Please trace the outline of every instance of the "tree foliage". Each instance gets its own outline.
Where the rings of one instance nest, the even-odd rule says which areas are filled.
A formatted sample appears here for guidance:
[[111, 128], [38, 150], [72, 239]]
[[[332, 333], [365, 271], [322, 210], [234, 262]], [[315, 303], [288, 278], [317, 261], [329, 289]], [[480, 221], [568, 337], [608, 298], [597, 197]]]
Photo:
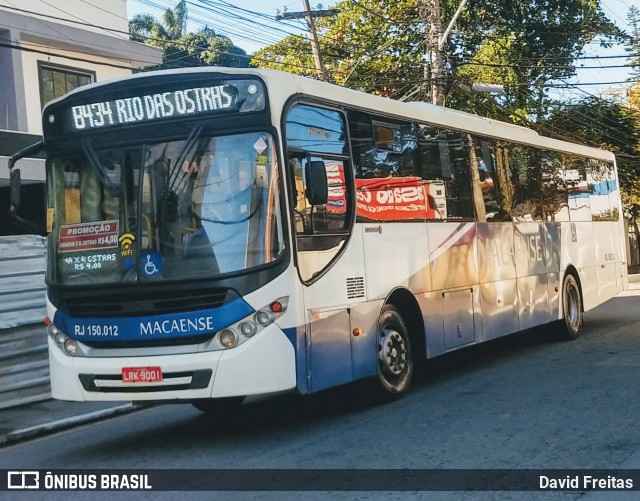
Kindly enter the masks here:
[[207, 27], [195, 33], [186, 34], [168, 43], [164, 47], [163, 61], [167, 67], [191, 66], [216, 66], [245, 67], [249, 65], [250, 58], [244, 50], [234, 45], [228, 37], [216, 34], [214, 30]]
[[634, 6], [631, 6], [628, 13], [627, 18], [630, 28], [630, 33], [628, 34], [627, 45], [625, 49], [628, 53], [630, 57], [629, 62], [633, 69], [632, 72], [635, 77], [640, 76], [640, 9]]
[[[600, 37], [620, 37], [617, 28], [605, 17], [597, 0], [469, 0], [445, 46], [447, 77], [445, 90], [448, 106], [476, 111], [478, 104], [460, 89], [475, 82], [504, 84], [506, 93], [498, 99], [498, 104], [511, 110], [511, 118], [520, 121], [540, 118], [549, 103], [545, 88], [547, 82], [572, 76], [575, 71], [575, 58], [583, 54], [586, 45]], [[424, 63], [429, 26], [423, 16], [424, 0], [342, 0], [335, 7], [341, 11], [336, 17], [317, 19], [321, 49], [333, 82], [373, 93], [390, 94], [395, 98], [425, 99], [425, 89], [419, 85], [424, 79]], [[263, 67], [271, 67], [309, 76], [316, 75], [308, 39], [292, 36], [279, 43], [265, 48], [254, 55], [253, 64]], [[460, 4], [459, 0], [441, 0], [443, 26], [447, 24]], [[481, 106], [488, 113], [497, 113], [499, 107], [486, 102]]]
[[166, 9], [160, 21], [149, 14], [140, 14], [133, 17], [129, 23], [129, 29], [132, 40], [138, 41], [163, 48], [163, 67], [168, 68], [191, 66], [217, 66], [248, 67], [250, 58], [243, 49], [234, 45], [232, 41], [226, 36], [217, 34], [213, 29], [206, 27], [194, 33], [187, 33], [187, 8], [185, 0], [181, 0], [173, 9]]
[[590, 96], [578, 102], [567, 103], [554, 109], [546, 124], [551, 128], [562, 131], [566, 135], [570, 135], [567, 139], [584, 143], [611, 151], [616, 155], [621, 187], [628, 195], [640, 200], [640, 184], [638, 180], [638, 169], [640, 165], [640, 109], [628, 106], [612, 100], [603, 100], [595, 96]]
[[[604, 14], [598, 0], [469, 0], [445, 45], [447, 106], [481, 115], [530, 126], [545, 134], [609, 149], [617, 154], [621, 185], [630, 194], [640, 194], [640, 83], [629, 90], [628, 105], [592, 97], [577, 102], [561, 103], [552, 100], [547, 85], [552, 82], [559, 83], [576, 74], [576, 67], [588, 44], [600, 43], [605, 46], [625, 39], [630, 60], [640, 74], [640, 10], [631, 8], [629, 14], [631, 33], [624, 35]], [[336, 17], [318, 19], [319, 38], [326, 66], [333, 82], [368, 92], [389, 95], [395, 99], [428, 100], [427, 87], [423, 85], [428, 26], [423, 9], [427, 0], [343, 0], [334, 6], [341, 11]], [[252, 61], [255, 66], [270, 67], [308, 76], [317, 76], [308, 38], [292, 36], [256, 53]], [[470, 92], [474, 82], [504, 85], [505, 93], [499, 96]], [[461, 0], [441, 0], [443, 27], [452, 18]]]
[[132, 40], [162, 47], [168, 41], [176, 40], [184, 35], [186, 31], [188, 9], [187, 11], [186, 0], [181, 0], [174, 9], [168, 8], [164, 13], [161, 21], [149, 14], [139, 14], [133, 17], [129, 22], [129, 29]]
[[[622, 38], [617, 27], [603, 13], [597, 0], [514, 0], [510, 2], [471, 0], [459, 23], [460, 33], [452, 40], [452, 66], [464, 75], [467, 81], [486, 81], [504, 84], [507, 89], [501, 103], [513, 110], [518, 116], [535, 120], [541, 119], [550, 102], [545, 87], [550, 81], [561, 81], [576, 74], [576, 58], [583, 55], [587, 44], [600, 40], [603, 45]], [[495, 53], [501, 54], [501, 60], [497, 61], [490, 57]]]
[[[317, 19], [318, 34], [325, 65], [330, 72], [332, 82], [371, 93], [392, 93], [396, 98], [406, 93], [423, 78], [423, 62], [425, 26], [419, 15], [420, 0], [365, 0], [354, 2], [344, 0], [332, 7], [341, 10], [337, 16]], [[308, 38], [294, 35], [255, 53], [252, 62], [256, 66], [274, 68], [308, 76], [317, 76]]]

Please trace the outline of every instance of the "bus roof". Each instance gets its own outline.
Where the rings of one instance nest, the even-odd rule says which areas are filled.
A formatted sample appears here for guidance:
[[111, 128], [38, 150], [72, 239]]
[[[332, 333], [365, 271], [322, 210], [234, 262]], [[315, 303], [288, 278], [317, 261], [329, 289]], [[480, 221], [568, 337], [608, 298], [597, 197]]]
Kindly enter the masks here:
[[[403, 102], [377, 96], [313, 79], [271, 69], [211, 67], [194, 67], [140, 73], [94, 83], [76, 89], [66, 96], [85, 92], [118, 82], [133, 79], [151, 78], [162, 75], [215, 73], [220, 74], [258, 76], [266, 82], [273, 115], [279, 117], [282, 110], [289, 99], [295, 96], [306, 97], [324, 100], [336, 104], [348, 104], [353, 107], [396, 118], [412, 120], [449, 128], [482, 136], [502, 139], [547, 149], [569, 152], [603, 160], [614, 161], [615, 157], [611, 152], [575, 143], [550, 138], [539, 134], [531, 129], [461, 111], [422, 102]], [[53, 102], [65, 99], [61, 97]]]

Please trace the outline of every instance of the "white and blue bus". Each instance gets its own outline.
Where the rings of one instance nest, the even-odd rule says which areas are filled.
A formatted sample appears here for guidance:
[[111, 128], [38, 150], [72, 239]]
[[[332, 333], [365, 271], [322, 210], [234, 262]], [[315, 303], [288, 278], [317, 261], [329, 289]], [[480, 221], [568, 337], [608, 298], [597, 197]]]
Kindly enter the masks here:
[[581, 335], [583, 312], [618, 294], [626, 285], [622, 211], [613, 153], [544, 137], [531, 130], [432, 105], [399, 102], [276, 71], [253, 69], [200, 68], [145, 73], [82, 87], [47, 105], [43, 113], [43, 146], [46, 152], [48, 257], [47, 290], [50, 372], [53, 397], [73, 401], [184, 401], [213, 412], [251, 395], [291, 390], [306, 394], [367, 378], [382, 395], [400, 395], [408, 390], [417, 361], [550, 322], [571, 339]]

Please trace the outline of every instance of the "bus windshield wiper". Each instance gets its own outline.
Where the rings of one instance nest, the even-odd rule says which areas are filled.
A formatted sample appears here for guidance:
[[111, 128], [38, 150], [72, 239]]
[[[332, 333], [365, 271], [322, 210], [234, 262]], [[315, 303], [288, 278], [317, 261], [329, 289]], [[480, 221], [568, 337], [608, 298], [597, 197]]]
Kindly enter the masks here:
[[182, 149], [176, 159], [176, 160], [169, 170], [165, 187], [166, 194], [174, 189], [175, 185], [179, 178], [181, 167], [191, 149], [198, 140], [203, 129], [203, 126], [199, 125], [193, 128]]
[[106, 173], [104, 168], [93, 147], [89, 141], [85, 139], [82, 143], [83, 150], [91, 166], [98, 176], [109, 195], [113, 197], [119, 195], [119, 189], [114, 185], [112, 181]]

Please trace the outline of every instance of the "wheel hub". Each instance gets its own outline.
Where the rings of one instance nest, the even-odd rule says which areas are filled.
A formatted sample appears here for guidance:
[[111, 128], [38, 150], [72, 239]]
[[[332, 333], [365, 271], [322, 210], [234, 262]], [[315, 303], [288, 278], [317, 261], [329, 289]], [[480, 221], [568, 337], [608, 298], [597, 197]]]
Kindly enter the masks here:
[[404, 340], [398, 332], [390, 328], [385, 328], [382, 332], [379, 348], [379, 359], [382, 364], [382, 370], [386, 373], [395, 376], [400, 375], [406, 366], [407, 352]]
[[580, 316], [578, 294], [574, 287], [570, 287], [567, 292], [567, 301], [568, 317], [572, 325], [577, 325], [579, 322], [579, 314]]

